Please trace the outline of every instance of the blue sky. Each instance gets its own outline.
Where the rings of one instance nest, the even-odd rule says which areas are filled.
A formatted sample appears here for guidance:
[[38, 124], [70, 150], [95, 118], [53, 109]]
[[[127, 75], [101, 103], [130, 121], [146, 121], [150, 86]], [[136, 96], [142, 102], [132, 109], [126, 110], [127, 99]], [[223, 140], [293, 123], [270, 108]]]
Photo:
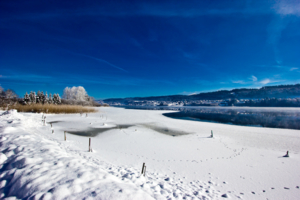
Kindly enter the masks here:
[[39, 90], [62, 94], [64, 87], [83, 86], [89, 94], [97, 99], [116, 97], [152, 96], [178, 94], [189, 94], [222, 89], [243, 88], [254, 88], [270, 85], [300, 83], [300, 0], [254, 1], [249, 0], [215, 1], [142, 1], [42, 1], [38, 0], [24, 1], [13, 1], [0, 1], [0, 83], [3, 88], [11, 88], [21, 96], [26, 92]]

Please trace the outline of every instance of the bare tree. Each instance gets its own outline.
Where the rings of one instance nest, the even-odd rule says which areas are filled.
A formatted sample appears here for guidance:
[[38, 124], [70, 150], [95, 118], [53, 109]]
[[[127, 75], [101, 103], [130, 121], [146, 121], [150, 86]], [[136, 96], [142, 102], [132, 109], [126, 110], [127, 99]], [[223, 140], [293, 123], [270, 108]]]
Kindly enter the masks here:
[[69, 100], [83, 101], [87, 101], [88, 100], [88, 96], [86, 90], [85, 91], [84, 87], [80, 86], [76, 87], [75, 86], [71, 88], [67, 87], [64, 89], [63, 94], [63, 98]]
[[16, 98], [19, 96], [13, 91], [14, 90], [8, 89], [5, 91], [5, 97], [9, 99]]

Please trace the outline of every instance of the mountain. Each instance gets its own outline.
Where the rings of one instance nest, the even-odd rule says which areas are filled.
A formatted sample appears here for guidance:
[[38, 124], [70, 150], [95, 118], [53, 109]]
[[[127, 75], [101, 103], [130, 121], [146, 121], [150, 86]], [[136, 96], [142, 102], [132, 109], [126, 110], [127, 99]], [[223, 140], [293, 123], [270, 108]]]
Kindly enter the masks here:
[[183, 102], [204, 101], [227, 100], [231, 99], [235, 99], [239, 100], [244, 99], [255, 99], [276, 98], [280, 98], [284, 99], [289, 98], [300, 98], [300, 84], [296, 84], [294, 85], [285, 85], [271, 86], [267, 86], [257, 89], [250, 89], [244, 88], [229, 90], [222, 90], [211, 92], [202, 93], [191, 95], [175, 95], [161, 96], [141, 97], [115, 98], [105, 99], [104, 102], [111, 105], [118, 104], [122, 104], [126, 105], [131, 102], [151, 101], [162, 102]]

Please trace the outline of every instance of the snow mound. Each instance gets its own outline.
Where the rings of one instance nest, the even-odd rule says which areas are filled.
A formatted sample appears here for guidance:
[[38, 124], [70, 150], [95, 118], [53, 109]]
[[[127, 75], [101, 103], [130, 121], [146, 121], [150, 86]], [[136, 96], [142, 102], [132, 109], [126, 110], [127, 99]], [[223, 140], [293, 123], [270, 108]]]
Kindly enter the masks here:
[[[1, 187], [0, 191], [1, 195], [0, 198], [35, 199], [60, 199], [69, 198], [82, 199], [86, 198], [97, 199], [153, 199], [150, 195], [134, 185], [120, 179], [95, 165], [84, 158], [67, 152], [63, 145], [59, 142], [47, 140], [40, 135], [35, 134], [31, 134], [20, 129], [10, 127], [6, 127], [6, 132], [1, 134], [1, 146], [0, 161], [1, 175], [0, 183]], [[6, 112], [5, 115], [11, 115], [16, 112]], [[34, 121], [38, 124], [40, 123], [39, 118]]]

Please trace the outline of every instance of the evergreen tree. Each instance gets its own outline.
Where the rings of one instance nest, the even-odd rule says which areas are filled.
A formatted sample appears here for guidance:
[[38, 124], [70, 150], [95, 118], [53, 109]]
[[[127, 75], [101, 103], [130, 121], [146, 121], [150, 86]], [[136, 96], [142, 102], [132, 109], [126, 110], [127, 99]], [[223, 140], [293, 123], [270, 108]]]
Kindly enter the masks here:
[[61, 104], [61, 99], [58, 93], [57, 95], [57, 104]]
[[42, 90], [39, 97], [39, 99], [41, 104], [44, 104], [44, 100], [45, 96]]
[[42, 92], [38, 91], [36, 97], [36, 103], [40, 103], [40, 99], [41, 93]]
[[47, 91], [46, 94], [44, 96], [44, 104], [48, 104], [49, 101]]
[[24, 101], [26, 104], [30, 104], [30, 98], [27, 92], [26, 93], [24, 96]]
[[36, 96], [35, 92], [33, 92], [31, 91], [29, 95], [30, 101], [30, 103], [36, 103]]
[[53, 103], [56, 104], [60, 104], [61, 103], [61, 99], [59, 95], [60, 94], [53, 94]]
[[53, 104], [52, 94], [50, 92], [49, 94], [49, 98], [48, 102], [49, 104]]

